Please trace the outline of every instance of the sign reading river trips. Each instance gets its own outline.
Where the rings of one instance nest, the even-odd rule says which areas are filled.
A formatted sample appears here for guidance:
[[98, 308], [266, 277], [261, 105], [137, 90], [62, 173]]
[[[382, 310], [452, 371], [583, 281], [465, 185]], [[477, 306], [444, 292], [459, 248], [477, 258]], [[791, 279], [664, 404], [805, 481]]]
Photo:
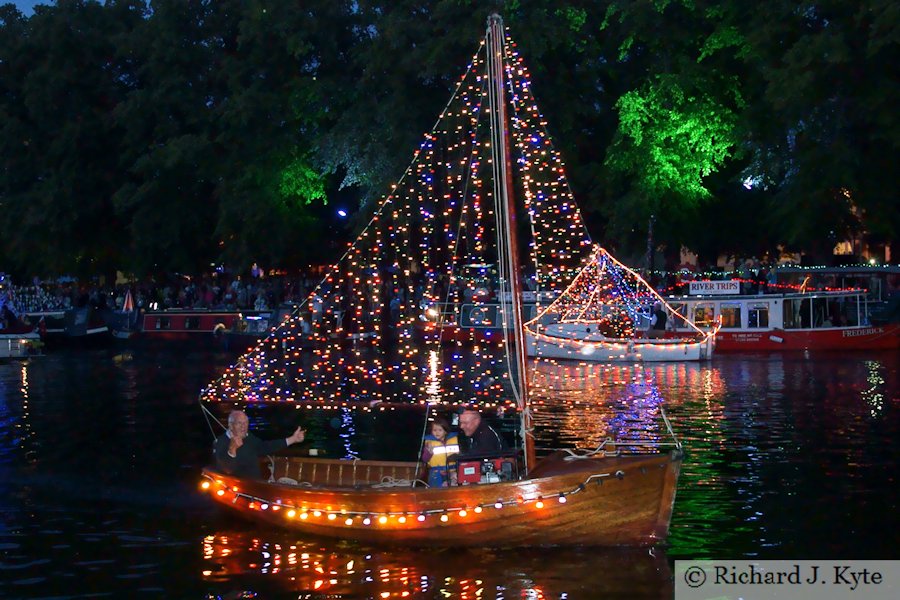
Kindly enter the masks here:
[[736, 280], [730, 280], [726, 281], [693, 281], [689, 282], [689, 295], [715, 295], [740, 294], [741, 290], [741, 282]]

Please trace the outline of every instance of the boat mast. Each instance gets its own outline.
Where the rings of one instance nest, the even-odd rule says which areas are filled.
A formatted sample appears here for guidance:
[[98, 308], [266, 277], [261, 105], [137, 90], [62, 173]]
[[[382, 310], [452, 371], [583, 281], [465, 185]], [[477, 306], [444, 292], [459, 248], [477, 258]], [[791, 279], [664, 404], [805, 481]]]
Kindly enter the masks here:
[[[526, 371], [526, 353], [522, 298], [522, 276], [516, 239], [516, 220], [508, 121], [506, 111], [504, 77], [504, 28], [502, 18], [496, 14], [489, 16], [486, 36], [489, 101], [492, 135], [492, 149], [494, 160], [495, 188], [499, 193], [495, 199], [505, 232], [506, 244], [499, 244], [500, 248], [504, 248], [509, 256], [499, 256], [498, 260], [507, 261], [507, 273], [510, 285], [516, 369], [514, 387], [518, 387], [524, 444], [526, 474], [534, 465], [536, 459], [534, 445], [533, 424], [529, 404]], [[498, 241], [503, 237], [503, 232], [498, 231]]]

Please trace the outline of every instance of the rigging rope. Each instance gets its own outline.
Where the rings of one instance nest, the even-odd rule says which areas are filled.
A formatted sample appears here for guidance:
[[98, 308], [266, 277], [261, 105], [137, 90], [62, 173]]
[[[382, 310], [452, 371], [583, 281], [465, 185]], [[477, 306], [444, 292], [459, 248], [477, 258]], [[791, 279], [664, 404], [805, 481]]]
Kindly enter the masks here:
[[417, 484], [422, 484], [428, 488], [427, 482], [417, 479], [397, 479], [390, 476], [386, 476], [382, 478], [381, 483], [373, 484], [369, 487], [376, 488], [405, 487], [413, 487]]
[[[450, 304], [451, 286], [456, 283], [456, 277], [454, 273], [454, 266], [459, 257], [459, 249], [464, 228], [464, 214], [468, 207], [468, 189], [473, 170], [473, 166], [477, 161], [479, 140], [476, 134], [472, 141], [469, 159], [466, 165], [466, 173], [461, 195], [462, 199], [453, 250], [452, 258], [448, 265], [448, 285], [445, 293], [444, 304]], [[443, 340], [443, 311], [439, 310], [439, 347]], [[478, 119], [481, 119], [484, 112], [480, 101], [475, 110], [478, 112]], [[479, 97], [483, 97], [487, 79], [482, 84], [482, 88]], [[477, 126], [473, 128], [477, 135], [478, 129]], [[457, 316], [457, 325], [459, 325], [460, 318]]]
[[[498, 245], [498, 262], [500, 281], [500, 289], [501, 327], [504, 339], [504, 355], [507, 366], [512, 394], [518, 407], [525, 410], [523, 391], [519, 386], [520, 381], [511, 375], [520, 367], [512, 368], [513, 359], [510, 353], [509, 326], [513, 324], [514, 342], [524, 353], [524, 346], [520, 346], [521, 331], [517, 325], [511, 304], [517, 300], [513, 296], [514, 284], [511, 278], [519, 276], [515, 272], [510, 237], [516, 233], [506, 226], [509, 222], [508, 205], [509, 192], [505, 175], [506, 160], [498, 160], [498, 156], [504, 156], [505, 144], [503, 135], [502, 106], [504, 90], [502, 86], [489, 85], [489, 103], [491, 115], [491, 139], [494, 159], [492, 163], [496, 229]], [[499, 52], [494, 52], [488, 47], [488, 79], [493, 83], [503, 72], [503, 65], [505, 46], [496, 40]], [[493, 29], [493, 25], [489, 30], [488, 37]]]
[[198, 398], [199, 403], [202, 411], [203, 411], [205, 419], [212, 435], [214, 442], [218, 436], [217, 436], [210, 420], [211, 419], [217, 423], [221, 427], [223, 431], [228, 429], [218, 419], [203, 403], [202, 399], [203, 395], [201, 391], [201, 394]]
[[675, 443], [676, 448], [680, 450], [682, 449], [682, 444], [680, 440], [676, 436], [664, 408], [661, 405], [660, 411], [669, 434], [670, 434], [673, 439]]
[[582, 451], [570, 449], [561, 449], [569, 455], [564, 458], [565, 461], [569, 461], [590, 458], [601, 452], [605, 455], [603, 456], [609, 455], [618, 456], [620, 452], [617, 448], [614, 452], [608, 453], [606, 452], [605, 447], [607, 443], [614, 444], [613, 439], [608, 437], [602, 441], [598, 447], [593, 450], [588, 450]]

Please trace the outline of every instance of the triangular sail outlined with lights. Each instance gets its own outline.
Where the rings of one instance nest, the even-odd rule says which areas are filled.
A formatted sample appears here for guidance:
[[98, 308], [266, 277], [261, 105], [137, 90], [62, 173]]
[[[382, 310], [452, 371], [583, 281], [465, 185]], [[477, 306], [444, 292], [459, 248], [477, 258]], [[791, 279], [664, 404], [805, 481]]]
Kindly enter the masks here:
[[[545, 358], [599, 361], [659, 361], [698, 360], [711, 358], [718, 326], [709, 331], [702, 330], [667, 302], [640, 274], [621, 263], [602, 247], [597, 247], [591, 259], [558, 297], [534, 318], [525, 324], [529, 355]], [[654, 314], [660, 310], [665, 317], [657, 315], [660, 324], [678, 322], [678, 329], [688, 331], [677, 334], [671, 328], [655, 328]]]
[[[237, 474], [220, 464], [204, 468], [202, 486], [217, 503], [258, 522], [288, 527], [299, 532], [387, 545], [519, 547], [533, 545], [655, 545], [666, 539], [683, 452], [666, 417], [662, 415], [673, 442], [619, 446], [606, 440], [594, 449], [558, 451], [537, 459], [526, 375], [521, 267], [514, 196], [516, 185], [511, 168], [509, 112], [506, 107], [509, 44], [499, 15], [491, 14], [485, 34], [487, 80], [475, 79], [456, 93], [477, 102], [451, 103], [402, 181], [317, 291], [319, 303], [311, 302], [309, 335], [318, 345], [310, 352], [300, 352], [291, 336], [305, 333], [296, 316], [244, 360], [242, 377], [226, 375], [210, 394], [214, 399], [245, 385], [228, 399], [301, 400], [310, 397], [335, 404], [369, 399], [416, 402], [446, 402], [474, 394], [484, 403], [497, 402], [507, 387], [519, 408], [521, 448], [484, 455], [460, 456], [456, 481], [432, 485], [420, 480], [421, 461], [330, 459], [281, 453], [259, 460], [260, 473]], [[504, 318], [511, 317], [513, 327], [504, 329], [503, 354], [490, 345], [448, 349], [416, 327], [420, 302], [433, 300], [442, 282], [446, 293], [454, 283], [455, 263], [489, 264], [496, 259]], [[575, 237], [570, 252], [554, 253], [557, 263], [546, 270], [536, 265], [535, 277], [568, 269], [585, 239]], [[543, 214], [564, 214], [545, 206], [554, 199], [544, 192], [528, 199], [531, 229]], [[471, 125], [472, 136], [458, 136], [449, 116]], [[489, 138], [480, 135], [484, 105], [489, 107]], [[380, 300], [369, 294], [387, 292]]]
[[[509, 370], [503, 335], [492, 341], [466, 344], [466, 352], [441, 351], [440, 333], [422, 331], [425, 309], [438, 303], [459, 306], [466, 291], [460, 274], [461, 265], [500, 263], [494, 199], [498, 194], [498, 169], [493, 154], [499, 141], [491, 134], [486, 53], [483, 41], [431, 132], [427, 133], [403, 176], [381, 202], [367, 226], [294, 315], [275, 328], [269, 336], [202, 392], [201, 399], [250, 402], [281, 401], [335, 405], [386, 402], [422, 402], [508, 404]], [[557, 293], [591, 255], [591, 241], [567, 181], [559, 153], [555, 150], [531, 90], [530, 75], [508, 34], [504, 38], [505, 97], [512, 145], [515, 197], [523, 199], [529, 243], [518, 245], [529, 253], [529, 280], [535, 288]]]

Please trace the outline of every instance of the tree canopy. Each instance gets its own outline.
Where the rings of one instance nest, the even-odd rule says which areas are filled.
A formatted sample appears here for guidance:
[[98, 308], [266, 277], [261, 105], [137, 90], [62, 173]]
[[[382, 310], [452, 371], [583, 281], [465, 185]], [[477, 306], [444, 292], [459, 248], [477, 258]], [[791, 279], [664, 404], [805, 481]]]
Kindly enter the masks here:
[[654, 241], [676, 254], [682, 245], [707, 257], [760, 255], [780, 245], [827, 259], [836, 241], [854, 237], [879, 245], [895, 240], [900, 222], [894, 185], [898, 159], [897, 10], [889, 0], [803, 2], [774, 0], [762, 10], [750, 3], [703, 0], [502, 1], [450, 0], [312, 0], [301, 2], [249, 0], [60, 0], [26, 18], [10, 3], [0, 8], [0, 269], [33, 274], [181, 271], [193, 273], [222, 262], [239, 269], [255, 262], [290, 267], [337, 258], [353, 226], [334, 217], [335, 203], [350, 203], [361, 216], [401, 173], [476, 50], [488, 13], [500, 11], [533, 75], [535, 92], [593, 237], [629, 256], [641, 255], [651, 214], [655, 216]]

